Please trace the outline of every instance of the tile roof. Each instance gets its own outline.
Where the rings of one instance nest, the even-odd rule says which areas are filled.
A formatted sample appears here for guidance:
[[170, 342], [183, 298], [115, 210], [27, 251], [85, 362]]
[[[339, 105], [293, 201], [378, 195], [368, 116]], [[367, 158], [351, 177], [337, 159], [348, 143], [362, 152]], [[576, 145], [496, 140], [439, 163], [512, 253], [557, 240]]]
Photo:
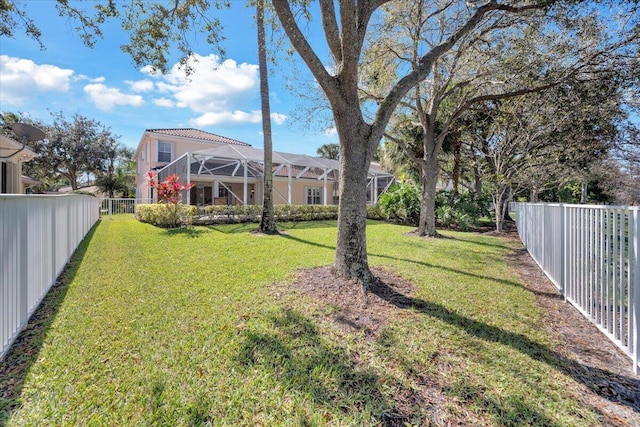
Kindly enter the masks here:
[[181, 137], [213, 142], [247, 146], [251, 145], [234, 139], [233, 139], [207, 132], [192, 128], [175, 128], [173, 129], [147, 129], [146, 132], [161, 134], [165, 135]]

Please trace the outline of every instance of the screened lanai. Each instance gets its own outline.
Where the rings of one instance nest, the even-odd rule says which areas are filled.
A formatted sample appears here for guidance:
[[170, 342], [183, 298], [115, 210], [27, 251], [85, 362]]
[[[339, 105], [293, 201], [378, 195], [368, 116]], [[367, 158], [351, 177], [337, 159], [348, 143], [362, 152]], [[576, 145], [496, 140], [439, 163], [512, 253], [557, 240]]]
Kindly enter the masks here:
[[[185, 203], [201, 206], [213, 205], [262, 204], [263, 194], [264, 150], [235, 144], [220, 147], [186, 153], [156, 173], [158, 181], [162, 181], [172, 174], [178, 175], [182, 182], [190, 183], [194, 185], [190, 192], [185, 194]], [[274, 151], [273, 156], [273, 176], [274, 204], [338, 204], [338, 178], [339, 162], [335, 160]], [[367, 186], [369, 203], [376, 203], [379, 195], [386, 191], [393, 181], [393, 176], [385, 171], [376, 163], [372, 163], [369, 169]]]

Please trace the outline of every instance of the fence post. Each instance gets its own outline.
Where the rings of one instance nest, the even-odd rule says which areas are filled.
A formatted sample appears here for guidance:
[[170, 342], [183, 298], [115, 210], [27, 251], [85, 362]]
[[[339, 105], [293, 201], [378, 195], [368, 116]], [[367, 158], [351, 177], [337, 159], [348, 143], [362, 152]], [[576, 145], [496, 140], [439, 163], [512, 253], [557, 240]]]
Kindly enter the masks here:
[[630, 286], [629, 292], [634, 292], [633, 307], [633, 326], [632, 331], [633, 337], [630, 337], [633, 343], [633, 350], [634, 374], [638, 375], [640, 359], [640, 351], [639, 347], [640, 343], [640, 280], [640, 209], [635, 209], [630, 212], [630, 219], [633, 218], [633, 227], [629, 226], [629, 230], [630, 248], [634, 253], [629, 255], [629, 276], [634, 278], [629, 280]]
[[560, 204], [560, 227], [561, 233], [558, 233], [560, 237], [560, 251], [561, 255], [559, 284], [560, 292], [566, 303], [565, 288], [565, 284], [566, 280], [565, 278], [566, 266], [566, 262], [568, 258], [567, 253], [567, 235], [565, 215], [565, 208], [564, 204]]

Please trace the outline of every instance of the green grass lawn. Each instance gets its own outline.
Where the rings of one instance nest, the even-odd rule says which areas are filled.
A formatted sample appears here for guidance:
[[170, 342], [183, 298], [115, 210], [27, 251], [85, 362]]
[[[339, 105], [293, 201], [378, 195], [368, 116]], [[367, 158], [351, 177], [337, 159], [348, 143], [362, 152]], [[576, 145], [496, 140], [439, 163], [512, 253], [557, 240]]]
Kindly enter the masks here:
[[169, 426], [311, 425], [354, 426], [394, 425], [394, 415], [401, 409], [412, 414], [411, 425], [428, 425], [427, 420], [465, 420], [482, 425], [599, 425], [596, 411], [580, 402], [576, 383], [563, 368], [563, 362], [552, 350], [552, 341], [540, 331], [541, 315], [532, 295], [523, 288], [503, 259], [509, 246], [499, 238], [467, 233], [444, 232], [448, 239], [425, 240], [405, 234], [410, 228], [374, 222], [367, 227], [369, 261], [416, 283], [419, 306], [398, 311], [375, 340], [356, 332], [337, 331], [320, 319], [327, 310], [286, 291], [296, 269], [330, 264], [333, 259], [336, 236], [335, 222], [288, 224], [286, 236], [260, 236], [248, 232], [256, 225], [231, 225], [167, 231], [131, 220], [112, 221], [105, 218], [85, 240], [66, 276], [68, 285], [54, 288], [51, 303], [54, 313], [44, 321], [44, 331], [31, 338], [38, 344], [38, 352], [9, 356], [15, 361], [26, 361], [29, 370], [0, 378], [0, 389], [11, 386], [17, 392], [0, 402], [0, 424], [14, 425]]

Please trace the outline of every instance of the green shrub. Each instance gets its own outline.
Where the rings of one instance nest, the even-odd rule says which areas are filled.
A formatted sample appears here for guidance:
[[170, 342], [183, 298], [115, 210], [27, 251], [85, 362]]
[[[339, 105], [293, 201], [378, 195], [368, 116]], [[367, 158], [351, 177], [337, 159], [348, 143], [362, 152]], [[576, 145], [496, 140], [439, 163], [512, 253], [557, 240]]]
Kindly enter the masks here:
[[454, 223], [454, 210], [452, 206], [448, 205], [444, 205], [442, 206], [438, 206], [435, 211], [436, 219], [441, 226], [448, 227], [452, 226]]
[[388, 220], [399, 222], [411, 225], [417, 225], [420, 213], [420, 190], [418, 186], [410, 184], [393, 184], [385, 193], [380, 196], [379, 201], [380, 210], [384, 218]]
[[452, 192], [442, 191], [437, 194], [436, 201], [436, 221], [440, 226], [447, 227], [456, 227], [463, 230], [467, 230], [472, 227], [478, 225], [480, 218], [489, 216], [490, 196], [486, 195], [480, 195], [470, 192], [457, 194]]
[[[454, 227], [466, 230], [478, 224], [480, 219], [489, 215], [489, 208], [491, 200], [490, 196], [471, 193], [456, 194], [451, 192], [441, 191], [436, 195], [435, 212], [437, 224], [442, 227]], [[381, 195], [377, 206], [368, 208], [368, 217], [372, 219], [379, 218], [410, 225], [418, 225], [420, 210], [420, 189], [417, 185], [407, 184], [394, 185], [385, 193]]]
[[385, 219], [385, 217], [379, 204], [374, 204], [376, 205], [367, 205], [367, 217], [368, 219], [377, 220], [381, 220]]
[[173, 228], [190, 224], [192, 220], [199, 212], [196, 206], [177, 204], [157, 203], [159, 204], [138, 204], [136, 210], [136, 216], [139, 221], [149, 223], [156, 226], [164, 228]]
[[337, 219], [338, 215], [338, 205], [296, 205], [288, 206], [284, 205], [285, 209], [284, 213], [286, 217], [286, 208], [289, 208], [289, 218], [285, 221], [299, 221], [322, 220], [330, 220]]
[[214, 206], [207, 206], [205, 209], [204, 215], [201, 215], [194, 219], [194, 223], [203, 224], [226, 223], [259, 222], [262, 210], [262, 206], [258, 205], [247, 205], [246, 207], [242, 205], [216, 205]]
[[[209, 206], [205, 208], [204, 214], [196, 217], [193, 222], [197, 224], [213, 224], [228, 223], [259, 222], [262, 214], [262, 205], [250, 205], [246, 206], [238, 205], [222, 205], [220, 206]], [[276, 221], [286, 222], [291, 221], [332, 220], [337, 219], [338, 213], [338, 206], [334, 205], [274, 205], [274, 214]]]

